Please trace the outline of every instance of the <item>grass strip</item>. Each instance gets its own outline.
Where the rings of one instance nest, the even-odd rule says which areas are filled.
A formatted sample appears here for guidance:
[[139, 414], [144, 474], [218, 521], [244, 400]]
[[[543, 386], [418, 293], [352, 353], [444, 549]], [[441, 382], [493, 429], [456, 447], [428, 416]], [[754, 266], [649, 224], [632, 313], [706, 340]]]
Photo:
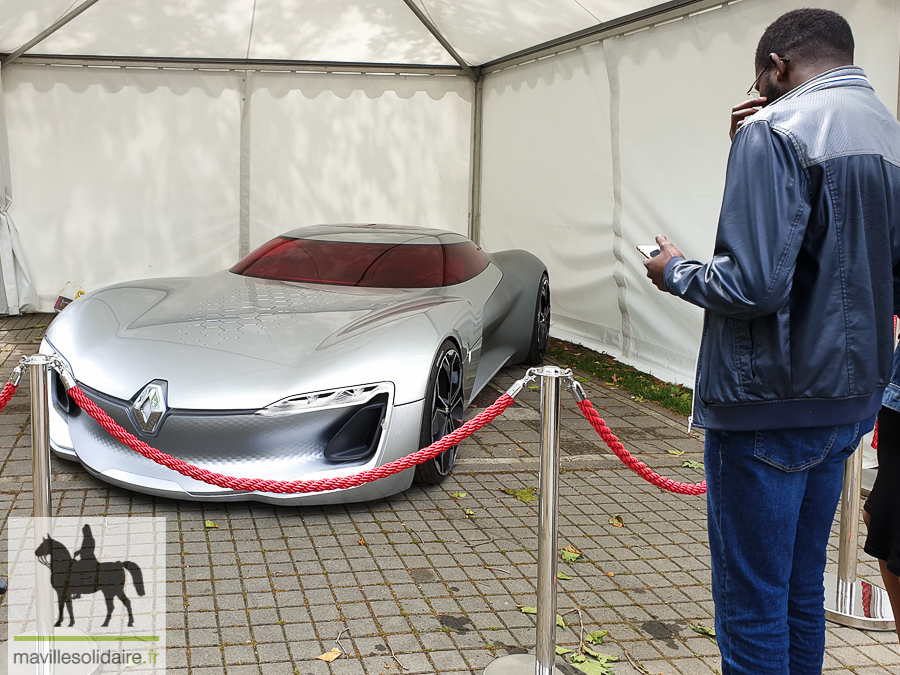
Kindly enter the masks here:
[[547, 354], [568, 367], [572, 367], [586, 372], [606, 383], [620, 387], [632, 393], [638, 402], [651, 401], [686, 418], [691, 414], [692, 391], [684, 387], [667, 383], [639, 370], [619, 362], [607, 354], [594, 351], [586, 347], [554, 338], [550, 338]]

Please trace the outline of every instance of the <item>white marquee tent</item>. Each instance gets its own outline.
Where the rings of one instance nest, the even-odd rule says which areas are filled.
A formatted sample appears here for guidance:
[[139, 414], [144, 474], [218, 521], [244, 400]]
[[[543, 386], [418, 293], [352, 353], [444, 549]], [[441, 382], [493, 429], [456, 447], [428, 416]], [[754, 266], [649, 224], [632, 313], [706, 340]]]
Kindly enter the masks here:
[[699, 338], [700, 311], [651, 287], [634, 248], [663, 231], [690, 257], [709, 258], [729, 151], [728, 115], [753, 78], [752, 52], [765, 26], [787, 9], [814, 3], [846, 15], [857, 38], [857, 58], [887, 106], [897, 109], [900, 72], [900, 0], [676, 0], [660, 5], [644, 0], [80, 0], [0, 0], [0, 166], [6, 198], [0, 201], [0, 313], [49, 308], [68, 281], [88, 290], [131, 278], [207, 274], [233, 264], [239, 257], [279, 232], [315, 222], [399, 222], [467, 232], [488, 250], [525, 247], [547, 262], [553, 288], [554, 334], [610, 353], [666, 379], [690, 382]]

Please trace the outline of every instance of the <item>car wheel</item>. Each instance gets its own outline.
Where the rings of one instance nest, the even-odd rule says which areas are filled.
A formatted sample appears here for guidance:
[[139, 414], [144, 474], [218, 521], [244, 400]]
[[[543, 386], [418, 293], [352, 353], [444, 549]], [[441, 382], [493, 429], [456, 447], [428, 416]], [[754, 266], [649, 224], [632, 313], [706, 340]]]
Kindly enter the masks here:
[[527, 365], [538, 365], [542, 363], [546, 354], [549, 340], [549, 335], [551, 310], [549, 278], [545, 272], [541, 278], [536, 303], [533, 330], [528, 353], [523, 363]]
[[[463, 416], [465, 408], [463, 390], [463, 367], [459, 350], [452, 341], [447, 340], [442, 345], [433, 362], [428, 381], [425, 395], [420, 442], [422, 448], [426, 447], [460, 427], [463, 422]], [[443, 481], [450, 473], [455, 460], [457, 445], [435, 457], [417, 466], [415, 472], [415, 481], [424, 484], [437, 484]]]

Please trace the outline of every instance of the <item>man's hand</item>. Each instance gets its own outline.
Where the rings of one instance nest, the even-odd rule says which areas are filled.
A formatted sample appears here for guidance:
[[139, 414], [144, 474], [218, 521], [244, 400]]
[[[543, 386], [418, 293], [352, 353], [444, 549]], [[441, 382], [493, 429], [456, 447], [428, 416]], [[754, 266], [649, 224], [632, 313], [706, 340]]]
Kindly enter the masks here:
[[730, 138], [733, 140], [736, 131], [743, 126], [745, 119], [759, 111], [759, 108], [763, 107], [767, 101], [767, 97], [757, 97], [759, 98], [750, 99], [737, 105], [732, 109], [730, 127]]
[[674, 257], [684, 257], [682, 253], [662, 235], [658, 235], [655, 239], [660, 248], [660, 254], [644, 261], [644, 265], [647, 271], [647, 276], [659, 290], [666, 292], [667, 289], [664, 277], [665, 268], [668, 260]]

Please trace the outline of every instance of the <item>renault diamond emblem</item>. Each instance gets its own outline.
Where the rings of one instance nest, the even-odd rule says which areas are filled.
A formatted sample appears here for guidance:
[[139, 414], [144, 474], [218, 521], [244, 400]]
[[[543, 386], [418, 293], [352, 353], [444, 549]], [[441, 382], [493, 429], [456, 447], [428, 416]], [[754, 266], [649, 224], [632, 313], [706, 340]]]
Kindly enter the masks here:
[[163, 384], [149, 383], [141, 392], [135, 401], [132, 407], [135, 419], [138, 425], [144, 432], [149, 433], [155, 432], [162, 417], [167, 410], [165, 389]]

